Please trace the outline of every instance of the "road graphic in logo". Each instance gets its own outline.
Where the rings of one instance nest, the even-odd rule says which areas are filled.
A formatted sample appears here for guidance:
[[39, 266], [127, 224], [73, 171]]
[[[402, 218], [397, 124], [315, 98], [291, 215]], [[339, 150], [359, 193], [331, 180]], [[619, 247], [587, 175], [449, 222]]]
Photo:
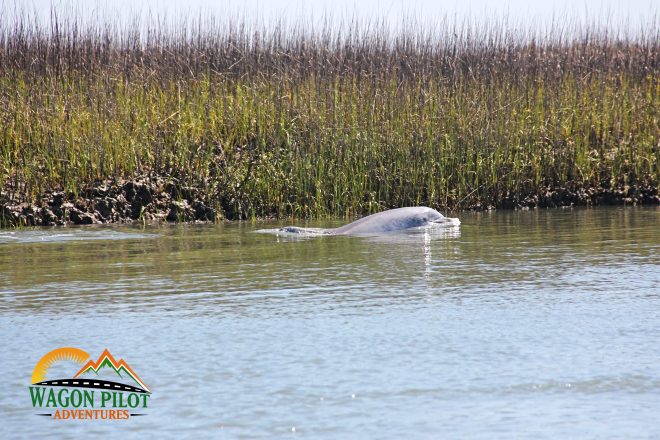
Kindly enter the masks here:
[[[29, 388], [32, 407], [49, 411], [37, 414], [59, 420], [68, 419], [93, 420], [124, 420], [134, 416], [147, 415], [141, 411], [147, 408], [151, 392], [147, 386], [123, 358], [117, 360], [107, 349], [94, 361], [85, 350], [71, 347], [63, 347], [51, 351], [41, 358], [34, 368]], [[76, 373], [71, 377], [48, 379], [49, 372], [56, 367], [66, 366], [71, 364], [80, 366]]]

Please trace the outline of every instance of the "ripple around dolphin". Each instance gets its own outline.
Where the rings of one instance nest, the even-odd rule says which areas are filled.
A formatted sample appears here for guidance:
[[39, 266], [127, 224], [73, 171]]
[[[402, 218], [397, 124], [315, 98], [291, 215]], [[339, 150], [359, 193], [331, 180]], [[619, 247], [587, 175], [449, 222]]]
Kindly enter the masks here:
[[309, 228], [287, 227], [282, 228], [264, 229], [255, 230], [254, 232], [259, 233], [279, 235], [294, 237], [306, 238], [331, 235], [327, 232], [328, 230], [324, 228]]
[[294, 226], [287, 226], [273, 230], [266, 229], [255, 231], [262, 233], [271, 233], [279, 235], [290, 235], [308, 237], [324, 235], [342, 235], [365, 236], [379, 235], [385, 233], [399, 232], [418, 229], [426, 230], [432, 228], [457, 228], [461, 223], [458, 218], [447, 218], [434, 209], [422, 206], [391, 209], [366, 216], [352, 222], [336, 228], [325, 229], [319, 228], [306, 228]]
[[[460, 237], [460, 222], [456, 223], [449, 222], [444, 224], [431, 224], [426, 226], [414, 227], [393, 231], [355, 234], [356, 237], [371, 238], [376, 238], [380, 237], [386, 241], [396, 241], [409, 239], [413, 236], [417, 236], [421, 234], [429, 235], [432, 238], [455, 238]], [[253, 231], [257, 233], [277, 235], [277, 236], [292, 239], [309, 239], [317, 237], [340, 236], [339, 234], [333, 234], [329, 229], [323, 228], [284, 227], [280, 228], [260, 229]]]
[[52, 229], [26, 230], [20, 230], [0, 232], [0, 244], [27, 243], [56, 243], [72, 241], [116, 240], [145, 239], [158, 237], [158, 234], [131, 232], [126, 232], [113, 229], [98, 229], [90, 230], [82, 228], [72, 228], [70, 229], [57, 231]]

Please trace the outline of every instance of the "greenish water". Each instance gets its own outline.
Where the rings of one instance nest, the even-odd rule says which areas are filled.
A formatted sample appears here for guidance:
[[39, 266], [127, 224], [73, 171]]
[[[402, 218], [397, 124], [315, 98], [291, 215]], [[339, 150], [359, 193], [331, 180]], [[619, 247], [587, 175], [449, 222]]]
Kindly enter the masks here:
[[[278, 226], [264, 223], [195, 226], [59, 228], [0, 232], [0, 282], [1, 374], [5, 381], [0, 403], [0, 438], [86, 437], [94, 433], [134, 438], [155, 435], [168, 437], [269, 438], [283, 436], [314, 438], [660, 438], [657, 416], [660, 409], [660, 213], [657, 208], [611, 208], [462, 214], [460, 230], [414, 231], [366, 237], [319, 237], [307, 239], [253, 233], [257, 229]], [[36, 415], [27, 390], [35, 363], [48, 351], [63, 346], [81, 347], [96, 357], [106, 348], [128, 361], [153, 392], [147, 416], [121, 421], [58, 421]], [[307, 226], [338, 226], [335, 222]]]

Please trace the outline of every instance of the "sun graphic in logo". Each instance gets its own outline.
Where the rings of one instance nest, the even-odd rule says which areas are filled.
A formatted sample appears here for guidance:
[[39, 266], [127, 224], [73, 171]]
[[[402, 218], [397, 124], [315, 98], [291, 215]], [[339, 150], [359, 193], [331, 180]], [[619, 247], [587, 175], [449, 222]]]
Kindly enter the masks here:
[[103, 352], [99, 358], [95, 361], [91, 359], [89, 353], [82, 349], [70, 347], [63, 347], [51, 351], [41, 358], [34, 368], [32, 376], [32, 385], [46, 385], [67, 386], [68, 380], [46, 380], [47, 375], [52, 366], [59, 362], [66, 361], [82, 365], [71, 379], [85, 378], [84, 374], [93, 374], [96, 378], [101, 370], [112, 372], [121, 378], [130, 378], [139, 386], [133, 390], [126, 384], [116, 382], [106, 383], [101, 379], [95, 379], [91, 385], [86, 381], [71, 382], [75, 385], [101, 388], [109, 387], [115, 391], [121, 389], [150, 393], [149, 389], [123, 358], [116, 359], [107, 348]]
[[32, 384], [37, 383], [45, 380], [47, 374], [52, 365], [60, 361], [71, 361], [83, 365], [90, 357], [89, 353], [79, 348], [67, 347], [62, 347], [52, 351], [43, 356], [35, 366], [32, 376]]
[[[33, 408], [41, 408], [48, 411], [37, 415], [51, 417], [57, 420], [124, 420], [134, 416], [141, 416], [147, 413], [135, 412], [138, 408], [146, 410], [151, 393], [149, 389], [130, 366], [123, 358], [115, 358], [106, 347], [96, 361], [86, 350], [72, 347], [61, 347], [51, 351], [41, 358], [34, 367], [31, 380], [32, 384], [28, 387]], [[49, 375], [59, 377], [47, 379]]]

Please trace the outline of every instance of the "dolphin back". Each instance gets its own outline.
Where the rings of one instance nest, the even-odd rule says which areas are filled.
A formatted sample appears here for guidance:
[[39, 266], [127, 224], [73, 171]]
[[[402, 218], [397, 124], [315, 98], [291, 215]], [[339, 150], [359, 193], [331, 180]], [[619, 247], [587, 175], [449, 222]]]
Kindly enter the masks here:
[[289, 234], [296, 234], [312, 236], [315, 235], [353, 235], [381, 233], [419, 227], [428, 226], [432, 224], [443, 224], [451, 226], [461, 225], [459, 220], [445, 217], [437, 211], [428, 207], [418, 206], [393, 209], [374, 214], [364, 217], [346, 225], [334, 229], [312, 228], [305, 228], [293, 226], [287, 226], [273, 230], [263, 230], [259, 232], [271, 231]]
[[338, 228], [333, 231], [336, 234], [344, 235], [357, 234], [380, 233], [406, 229], [414, 227], [424, 226], [429, 223], [421, 221], [423, 217], [432, 213], [440, 218], [445, 218], [436, 211], [427, 207], [409, 207], [393, 209], [370, 215]]

